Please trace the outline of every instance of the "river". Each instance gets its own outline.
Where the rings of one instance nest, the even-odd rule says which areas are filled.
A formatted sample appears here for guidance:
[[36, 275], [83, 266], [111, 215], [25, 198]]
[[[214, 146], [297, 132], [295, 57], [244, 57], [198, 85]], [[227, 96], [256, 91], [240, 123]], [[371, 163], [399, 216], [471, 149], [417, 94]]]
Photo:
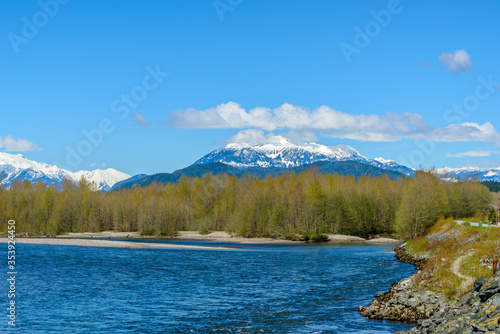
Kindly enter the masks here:
[[[235, 250], [180, 250], [105, 248], [25, 244], [17, 244], [16, 311], [16, 332], [23, 333], [371, 333], [392, 333], [412, 326], [395, 323], [367, 320], [357, 313], [357, 306], [368, 305], [376, 293], [387, 290], [391, 283], [415, 273], [414, 266], [396, 261], [390, 246], [358, 245], [245, 245], [199, 241], [155, 241], [171, 243], [233, 248]], [[0, 324], [0, 332], [8, 332], [6, 298], [2, 298], [3, 320]], [[6, 280], [2, 280], [1, 294], [6, 296], [8, 289]]]

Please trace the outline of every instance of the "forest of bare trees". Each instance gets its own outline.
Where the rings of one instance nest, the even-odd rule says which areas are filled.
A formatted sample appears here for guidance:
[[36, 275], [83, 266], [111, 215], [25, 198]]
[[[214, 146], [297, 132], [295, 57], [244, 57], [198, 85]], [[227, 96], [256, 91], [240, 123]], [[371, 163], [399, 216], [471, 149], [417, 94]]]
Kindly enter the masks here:
[[[76, 185], [66, 181], [60, 190], [41, 183], [17, 182], [9, 189], [0, 189], [0, 221], [15, 220], [18, 233], [55, 235], [67, 232], [102, 231], [106, 230], [137, 231], [149, 235], [172, 235], [181, 230], [195, 230], [205, 232], [219, 230], [234, 232], [246, 237], [266, 237], [295, 238], [300, 235], [307, 239], [320, 239], [324, 234], [333, 233], [363, 236], [398, 233], [403, 238], [413, 237], [435, 222], [440, 215], [457, 217], [469, 217], [479, 214], [487, 215], [493, 200], [490, 191], [479, 182], [470, 181], [451, 183], [441, 181], [429, 172], [417, 172], [415, 177], [395, 180], [385, 176], [376, 178], [363, 176], [356, 180], [353, 176], [327, 175], [308, 170], [299, 174], [290, 174], [259, 179], [250, 176], [239, 178], [232, 176], [207, 174], [201, 178], [182, 178], [174, 184], [154, 185], [107, 193], [94, 191], [92, 184], [83, 179]], [[6, 231], [7, 224], [2, 224], [0, 231]]]

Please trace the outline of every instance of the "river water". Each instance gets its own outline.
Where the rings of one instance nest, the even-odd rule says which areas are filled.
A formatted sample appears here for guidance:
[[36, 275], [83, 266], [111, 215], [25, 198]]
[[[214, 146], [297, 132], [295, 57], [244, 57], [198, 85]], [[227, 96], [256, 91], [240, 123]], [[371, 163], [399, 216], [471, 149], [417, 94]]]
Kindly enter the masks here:
[[134, 249], [17, 244], [16, 311], [16, 327], [14, 331], [7, 323], [7, 296], [8, 288], [5, 278], [0, 286], [4, 316], [0, 324], [0, 332], [33, 333], [392, 333], [412, 326], [395, 323], [367, 320], [357, 313], [358, 306], [369, 304], [375, 294], [387, 290], [391, 283], [416, 272], [413, 266], [396, 261], [390, 246], [356, 245], [242, 245], [195, 241], [155, 241], [182, 244], [231, 247], [235, 250], [198, 250]]

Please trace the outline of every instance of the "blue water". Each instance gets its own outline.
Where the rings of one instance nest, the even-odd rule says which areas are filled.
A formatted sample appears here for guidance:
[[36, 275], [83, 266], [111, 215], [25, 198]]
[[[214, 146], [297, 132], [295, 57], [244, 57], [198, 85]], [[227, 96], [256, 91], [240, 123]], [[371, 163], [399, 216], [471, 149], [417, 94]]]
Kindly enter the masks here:
[[15, 331], [7, 325], [6, 280], [0, 285], [4, 315], [0, 319], [0, 332], [33, 333], [391, 333], [411, 326], [401, 324], [367, 320], [357, 313], [358, 306], [369, 304], [375, 294], [386, 290], [391, 283], [415, 272], [411, 265], [397, 262], [389, 246], [346, 245], [241, 245], [199, 242], [174, 242], [175, 243], [234, 247], [234, 250], [176, 250], [103, 248], [17, 244], [17, 264], [16, 297], [17, 315]]

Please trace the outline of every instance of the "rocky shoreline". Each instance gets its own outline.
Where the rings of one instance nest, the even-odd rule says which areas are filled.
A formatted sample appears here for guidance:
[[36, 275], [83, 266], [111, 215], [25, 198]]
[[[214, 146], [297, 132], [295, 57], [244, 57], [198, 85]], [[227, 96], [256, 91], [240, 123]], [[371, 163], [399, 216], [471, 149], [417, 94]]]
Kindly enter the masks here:
[[[377, 294], [372, 302], [366, 307], [360, 306], [358, 310], [359, 313], [369, 319], [382, 320], [390, 320], [408, 323], [415, 323], [419, 320], [428, 318], [433, 314], [441, 309], [451, 307], [451, 303], [447, 300], [445, 296], [423, 288], [418, 287], [414, 282], [414, 276], [410, 276], [392, 284], [388, 291]], [[414, 256], [406, 251], [404, 244], [394, 249], [396, 256], [399, 261], [409, 263], [415, 265], [417, 269], [421, 269], [428, 258]]]
[[[472, 291], [464, 296], [458, 301], [450, 301], [443, 295], [418, 286], [414, 281], [415, 274], [392, 284], [389, 290], [376, 295], [368, 307], [359, 306], [358, 312], [369, 319], [384, 320], [390, 320], [416, 324], [416, 327], [406, 331], [398, 331], [397, 334], [458, 333], [468, 334], [473, 333], [500, 333], [500, 271], [495, 276], [489, 279], [483, 277], [476, 280]], [[420, 270], [428, 259], [424, 257], [416, 257], [406, 251], [405, 247], [402, 245], [395, 248], [394, 250], [399, 261], [406, 262], [414, 265]]]
[[419, 320], [416, 327], [406, 331], [399, 331], [395, 334], [422, 334], [433, 333], [437, 334], [446, 333], [469, 334], [476, 333], [500, 333], [500, 271], [495, 276], [489, 279], [482, 277], [475, 281], [472, 291], [462, 297], [455, 306], [441, 309], [433, 314], [429, 319]]
[[388, 291], [376, 295], [375, 298], [368, 307], [359, 306], [359, 313], [369, 319], [378, 320], [390, 320], [416, 324], [418, 320], [427, 319], [436, 312], [442, 309], [449, 308], [451, 305], [446, 299], [444, 295], [434, 293], [434, 292], [420, 288], [414, 284], [414, 276], [410, 276], [393, 284]]
[[410, 253], [406, 250], [405, 244], [395, 247], [393, 250], [395, 253], [397, 259], [401, 262], [403, 262], [408, 263], [413, 265], [419, 270], [421, 270], [427, 261], [429, 257], [421, 256], [417, 256]]

